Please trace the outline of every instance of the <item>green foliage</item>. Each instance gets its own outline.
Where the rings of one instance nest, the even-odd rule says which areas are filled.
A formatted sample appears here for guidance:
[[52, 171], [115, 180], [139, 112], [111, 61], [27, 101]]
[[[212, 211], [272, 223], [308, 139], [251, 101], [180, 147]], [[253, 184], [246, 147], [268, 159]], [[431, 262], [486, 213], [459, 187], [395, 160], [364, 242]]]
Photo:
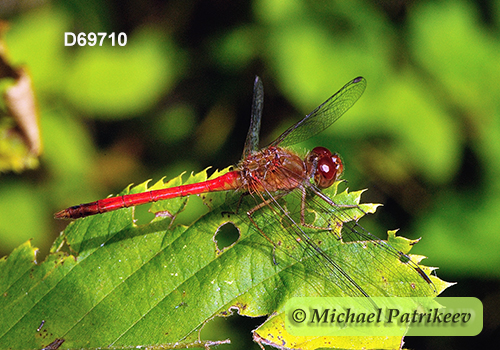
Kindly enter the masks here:
[[[345, 82], [361, 74], [369, 82], [363, 98], [335, 125], [300, 147], [324, 146], [339, 153], [345, 164], [345, 178], [353, 189], [369, 187], [382, 196], [375, 200], [388, 205], [376, 220], [387, 228], [404, 227], [405, 236], [424, 238], [414, 249], [431, 257], [432, 265], [438, 266], [470, 296], [489, 294], [483, 299], [497, 301], [499, 296], [487, 288], [500, 279], [498, 244], [500, 181], [499, 48], [500, 8], [496, 1], [476, 2], [465, 1], [373, 2], [360, 0], [334, 2], [255, 0], [232, 6], [235, 2], [157, 2], [153, 9], [140, 2], [127, 4], [118, 13], [111, 2], [96, 0], [83, 4], [58, 0], [19, 7], [0, 6], [10, 28], [5, 34], [5, 48], [14, 65], [23, 65], [31, 74], [38, 104], [44, 149], [39, 169], [18, 175], [4, 174], [0, 180], [0, 253], [5, 255], [30, 238], [44, 256], [63, 225], [52, 220], [52, 214], [60, 208], [105, 197], [140, 179], [167, 177], [212, 165], [220, 168], [239, 160], [251, 105], [251, 85], [255, 74], [263, 78], [266, 91], [262, 137], [268, 142], [319, 104]], [[64, 32], [127, 32], [129, 45], [116, 51], [63, 46]], [[186, 209], [177, 219], [189, 224], [198, 216]], [[1, 134], [0, 147], [5, 147], [6, 135]], [[103, 66], [111, 70], [101, 75]]]
[[[138, 226], [133, 223], [133, 207], [73, 221], [55, 242], [47, 259], [41, 263], [35, 262], [35, 249], [27, 242], [1, 261], [1, 309], [13, 311], [0, 321], [0, 344], [4, 344], [3, 348], [32, 349], [44, 347], [56, 339], [64, 339], [64, 348], [117, 348], [160, 344], [193, 343], [202, 327], [214, 317], [226, 315], [234, 308], [241, 315], [256, 317], [282, 314], [286, 300], [294, 296], [363, 296], [335, 270], [328, 269], [323, 259], [285, 232], [295, 232], [283, 221], [277, 220], [274, 212], [266, 207], [253, 214], [255, 221], [272, 242], [279, 243], [275, 248], [250, 222], [244, 213], [256, 204], [250, 195], [240, 203], [243, 216], [232, 213], [239, 194], [214, 193], [206, 195], [203, 200], [213, 209], [190, 226], [177, 225], [170, 219], [186, 208], [189, 198], [178, 198], [153, 204], [151, 210], [158, 215], [151, 223]], [[336, 233], [346, 239], [348, 230], [334, 232], [303, 228], [317, 244], [370, 295], [432, 296], [446, 288], [448, 284], [431, 275], [433, 288], [406, 264], [371, 242], [343, 242], [336, 238]], [[330, 208], [330, 225], [337, 227], [354, 215], [360, 217], [375, 210], [376, 205], [363, 204], [356, 208]], [[240, 235], [237, 242], [221, 250], [217, 246], [219, 227], [229, 222], [237, 226]], [[343, 205], [358, 205], [361, 192], [342, 192], [332, 199]], [[388, 243], [407, 253], [415, 242], [398, 237], [392, 232]], [[179, 176], [166, 184], [161, 181], [150, 188], [164, 188], [181, 184]], [[206, 179], [206, 171], [188, 178], [188, 183]], [[144, 183], [121, 194], [141, 192], [148, 188]], [[283, 203], [293, 215], [293, 201]], [[325, 194], [335, 196], [336, 185]], [[368, 261], [375, 257], [377, 263], [363, 264]], [[324, 225], [317, 217], [313, 224]], [[428, 274], [431, 269], [421, 266]], [[422, 257], [414, 257], [417, 264]], [[42, 331], [37, 330], [43, 321]]]
[[[86, 47], [78, 52], [69, 73], [65, 93], [69, 100], [83, 112], [96, 115], [102, 118], [121, 118], [125, 115], [133, 116], [146, 110], [153, 104], [158, 102], [161, 95], [172, 87], [175, 77], [179, 73], [178, 66], [174, 72], [173, 66], [174, 62], [179, 59], [174, 47], [166, 41], [154, 27], [135, 32], [132, 37], [128, 38], [129, 44], [119, 50], [112, 46], [94, 47]], [[146, 89], [148, 94], [140, 93]], [[159, 75], [163, 79], [158, 79]]]
[[[12, 18], [5, 38], [9, 54], [15, 64], [24, 64], [32, 74], [40, 110], [44, 150], [43, 159], [44, 173], [35, 187], [30, 177], [20, 178], [18, 187], [12, 187], [11, 182], [0, 183], [0, 189], [26, 187], [37, 194], [22, 198], [23, 190], [19, 190], [20, 209], [33, 205], [46, 218], [61, 207], [106, 196], [136, 179], [176, 174], [185, 169], [200, 169], [219, 160], [221, 167], [237, 160], [242, 139], [230, 138], [236, 127], [242, 135], [249, 119], [237, 119], [236, 110], [250, 110], [250, 103], [242, 104], [241, 96], [251, 97], [252, 75], [263, 75], [266, 91], [271, 84], [271, 99], [278, 95], [289, 103], [285, 122], [276, 110], [263, 116], [281, 127], [273, 132], [275, 137], [300, 115], [295, 110], [305, 114], [327, 98], [340, 85], [358, 75], [364, 75], [369, 85], [361, 101], [334, 126], [317, 137], [314, 141], [338, 151], [346, 162], [346, 178], [356, 187], [364, 187], [368, 178], [393, 191], [388, 193], [415, 220], [416, 236], [435, 237], [443, 246], [427, 238], [422, 244], [439, 265], [461, 273], [472, 266], [477, 273], [498, 276], [498, 270], [474, 256], [466, 259], [458, 251], [466, 250], [473, 238], [480, 242], [498, 239], [495, 212], [500, 167], [498, 109], [498, 43], [494, 15], [489, 23], [482, 22], [479, 9], [464, 1], [423, 2], [407, 8], [404, 25], [396, 26], [382, 10], [364, 1], [322, 3], [295, 1], [256, 0], [252, 2], [245, 20], [229, 26], [218, 20], [218, 31], [203, 30], [197, 40], [189, 41], [198, 22], [188, 2], [174, 5], [165, 14], [183, 14], [167, 28], [155, 21], [128, 31], [128, 45], [124, 48], [64, 48], [63, 32], [117, 31], [108, 15], [114, 12], [98, 0], [88, 7], [73, 7], [55, 2], [53, 6], [41, 7]], [[48, 220], [41, 223], [22, 211], [17, 217], [0, 215], [0, 226], [8, 220], [16, 230], [2, 230], [2, 252], [6, 254], [23, 240], [25, 233], [20, 222], [31, 221], [30, 226], [40, 226], [40, 232], [32, 233], [37, 246], [46, 252], [50, 238], [58, 227]], [[97, 145], [95, 132], [103, 126], [87, 123], [91, 119], [131, 121], [109, 126], [108, 141]], [[493, 243], [481, 248], [486, 261], [498, 261]], [[459, 226], [470, 222], [466, 236], [457, 240], [455, 223]], [[476, 188], [475, 207], [468, 211], [469, 194], [467, 185]], [[453, 202], [458, 216], [448, 217], [442, 208]], [[176, 87], [177, 95], [163, 108], [158, 105]], [[229, 79], [223, 81], [211, 80], [214, 72]], [[263, 69], [255, 69], [255, 61], [262, 62]], [[492, 222], [486, 229], [477, 222]], [[400, 187], [407, 188], [403, 195], [397, 192]]]

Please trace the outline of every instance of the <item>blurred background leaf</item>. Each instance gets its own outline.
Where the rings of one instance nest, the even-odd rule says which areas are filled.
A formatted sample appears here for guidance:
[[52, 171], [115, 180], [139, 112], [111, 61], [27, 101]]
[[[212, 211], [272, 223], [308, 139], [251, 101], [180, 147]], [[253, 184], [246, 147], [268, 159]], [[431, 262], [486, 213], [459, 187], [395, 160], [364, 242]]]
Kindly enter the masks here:
[[[342, 154], [345, 165], [345, 175], [351, 189], [369, 188], [362, 200], [384, 204], [368, 227], [380, 235], [388, 229], [401, 228], [400, 234], [414, 239], [422, 237], [414, 253], [429, 256], [424, 264], [439, 267], [439, 278], [459, 283], [445, 292], [443, 296], [475, 296], [484, 302], [485, 316], [483, 333], [476, 338], [405, 338], [407, 348], [466, 348], [482, 346], [500, 325], [500, 269], [500, 234], [500, 104], [498, 83], [500, 76], [500, 6], [497, 1], [448, 0], [316, 2], [304, 0], [202, 1], [168, 1], [142, 0], [133, 2], [60, 0], [41, 2], [4, 1], [0, 5], [0, 18], [9, 21], [10, 29], [5, 34], [5, 44], [12, 63], [29, 68], [39, 106], [43, 148], [39, 169], [0, 175], [0, 251], [4, 256], [31, 237], [43, 256], [65, 223], [53, 221], [52, 213], [65, 207], [119, 192], [130, 183], [175, 176], [183, 171], [196, 172], [209, 166], [220, 169], [239, 160], [249, 120], [254, 76], [259, 74], [265, 83], [262, 146], [359, 74], [368, 79], [367, 91], [357, 104], [336, 125], [298, 147], [302, 151], [320, 144]], [[128, 39], [127, 46], [81, 47], [64, 47], [64, 36], [64, 32], [126, 32]], [[204, 331], [233, 339], [235, 348], [245, 346], [240, 341], [251, 342], [248, 330], [263, 322], [232, 317], [209, 324]]]

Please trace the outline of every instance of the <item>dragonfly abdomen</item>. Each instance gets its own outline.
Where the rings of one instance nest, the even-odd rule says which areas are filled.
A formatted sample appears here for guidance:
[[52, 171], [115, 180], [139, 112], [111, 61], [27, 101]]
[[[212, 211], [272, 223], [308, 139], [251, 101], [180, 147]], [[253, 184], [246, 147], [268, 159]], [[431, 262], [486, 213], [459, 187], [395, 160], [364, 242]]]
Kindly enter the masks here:
[[74, 219], [103, 213], [119, 209], [166, 199], [210, 192], [233, 190], [241, 188], [241, 183], [238, 171], [233, 171], [213, 179], [198, 183], [151, 191], [106, 198], [98, 201], [79, 205], [68, 208], [59, 212], [54, 215], [55, 218], [70, 219]]

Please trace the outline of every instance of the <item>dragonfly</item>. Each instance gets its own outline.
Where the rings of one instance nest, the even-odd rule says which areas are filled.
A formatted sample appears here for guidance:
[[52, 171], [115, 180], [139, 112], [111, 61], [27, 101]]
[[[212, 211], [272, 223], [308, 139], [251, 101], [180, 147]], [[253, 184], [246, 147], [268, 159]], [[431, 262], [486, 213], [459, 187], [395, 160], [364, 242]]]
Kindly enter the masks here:
[[[381, 240], [360, 226], [355, 217], [340, 220], [337, 213], [343, 209], [353, 209], [356, 205], [342, 205], [335, 202], [322, 192], [339, 180], [344, 167], [340, 156], [323, 147], [315, 147], [303, 158], [287, 147], [305, 141], [329, 127], [354, 105], [366, 89], [366, 80], [362, 77], [355, 78], [297, 123], [286, 130], [275, 140], [266, 147], [259, 149], [259, 137], [264, 98], [264, 90], [262, 80], [257, 76], [254, 82], [254, 90], [250, 126], [245, 142], [242, 160], [229, 172], [210, 180], [163, 189], [105, 198], [94, 202], [73, 206], [58, 212], [53, 216], [58, 219], [76, 219], [138, 205], [179, 197], [222, 191], [236, 191], [258, 199], [258, 203], [246, 212], [248, 219], [257, 229], [275, 248], [279, 249], [281, 242], [274, 241], [254, 219], [254, 214], [264, 208], [270, 208], [272, 215], [280, 216], [290, 223], [288, 227], [290, 240], [296, 244], [308, 257], [312, 257], [324, 275], [333, 276], [336, 282], [349, 291], [348, 295], [370, 297], [365, 290], [337, 259], [323, 250], [307, 231], [312, 230], [336, 232], [338, 239], [351, 235], [351, 241], [361, 241], [370, 242], [387, 254], [397, 259], [413, 271], [414, 278], [435, 291], [432, 280], [408, 255], [392, 247], [388, 242]], [[346, 224], [343, 230], [347, 232], [341, 237], [335, 224], [319, 227], [305, 220], [307, 203], [313, 200], [319, 205], [323, 212], [333, 217], [338, 226], [339, 221]], [[293, 193], [299, 200], [299, 219], [295, 219], [279, 201]], [[387, 269], [385, 261], [378, 260], [377, 256], [371, 255], [372, 262]], [[299, 255], [294, 255], [296, 260], [300, 260]], [[325, 222], [333, 222], [330, 218]]]

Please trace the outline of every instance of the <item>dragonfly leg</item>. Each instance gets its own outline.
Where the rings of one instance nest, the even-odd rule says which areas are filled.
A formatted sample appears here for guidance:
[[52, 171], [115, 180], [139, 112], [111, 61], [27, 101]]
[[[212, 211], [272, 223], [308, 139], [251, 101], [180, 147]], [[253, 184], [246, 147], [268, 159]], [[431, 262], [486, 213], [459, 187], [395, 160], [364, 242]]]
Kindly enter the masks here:
[[[272, 209], [271, 203], [282, 197], [287, 194], [286, 192], [284, 193], [278, 194], [273, 197], [275, 198], [270, 198], [265, 200], [262, 197], [263, 201], [247, 212], [247, 215], [250, 221], [256, 228], [263, 237], [269, 242], [270, 242], [273, 247], [272, 255], [273, 257], [273, 261], [274, 265], [277, 265], [276, 256], [276, 250], [278, 247], [279, 243], [276, 243], [271, 240], [264, 232], [255, 221], [252, 216], [255, 212], [261, 209], [266, 206], [268, 206]], [[241, 202], [241, 197], [240, 200]]]
[[305, 187], [302, 188], [302, 193], [300, 213], [300, 224], [305, 227], [318, 230], [328, 231], [332, 232], [333, 230], [336, 239], [339, 240], [341, 239], [340, 231], [342, 228], [342, 223], [338, 222], [339, 223], [335, 223], [335, 227], [332, 227], [330, 221], [326, 227], [319, 226], [311, 224], [306, 223], [305, 219], [305, 215], [306, 201], [307, 192]]
[[232, 214], [237, 215], [239, 211], [240, 206], [242, 201], [245, 196], [249, 195], [249, 192], [246, 192], [242, 193], [236, 205], [236, 209], [233, 211], [224, 211], [220, 214], [223, 216], [227, 214], [228, 216]]

